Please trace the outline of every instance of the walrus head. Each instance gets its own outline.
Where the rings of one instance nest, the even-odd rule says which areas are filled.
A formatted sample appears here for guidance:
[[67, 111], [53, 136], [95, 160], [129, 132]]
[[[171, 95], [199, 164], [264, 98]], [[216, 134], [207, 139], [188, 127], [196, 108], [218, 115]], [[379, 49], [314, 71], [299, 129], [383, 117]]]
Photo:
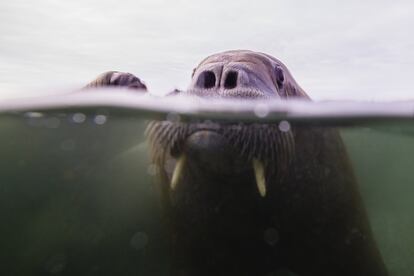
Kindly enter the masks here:
[[193, 72], [191, 85], [188, 89], [188, 93], [203, 96], [209, 96], [239, 98], [247, 99], [256, 98], [288, 98], [295, 97], [308, 98], [304, 91], [302, 90], [293, 78], [285, 65], [274, 57], [261, 53], [244, 50], [228, 51], [210, 56], [203, 60]]
[[[167, 171], [170, 183], [170, 189], [174, 190], [179, 184], [183, 172], [187, 166], [194, 166], [201, 171], [205, 171], [206, 176], [229, 176], [253, 169], [259, 194], [265, 197], [267, 190], [266, 178], [268, 173], [278, 173], [283, 174], [294, 155], [294, 139], [289, 123], [273, 124], [215, 123], [210, 121], [183, 123], [165, 121], [154, 123], [148, 129], [154, 155], [157, 164], [167, 159], [170, 167]], [[297, 84], [284, 64], [275, 58], [265, 54], [245, 50], [241, 51], [229, 51], [212, 55], [203, 60], [193, 71], [191, 83], [185, 94], [206, 98], [233, 98], [251, 100], [269, 98], [273, 100], [280, 100], [297, 97], [307, 99], [307, 95]]]
[[101, 74], [93, 81], [86, 85], [83, 89], [86, 90], [96, 88], [106, 87], [110, 87], [127, 88], [134, 91], [142, 92], [146, 92], [147, 88], [145, 84], [137, 77], [131, 73], [127, 73], [115, 71], [109, 71]]

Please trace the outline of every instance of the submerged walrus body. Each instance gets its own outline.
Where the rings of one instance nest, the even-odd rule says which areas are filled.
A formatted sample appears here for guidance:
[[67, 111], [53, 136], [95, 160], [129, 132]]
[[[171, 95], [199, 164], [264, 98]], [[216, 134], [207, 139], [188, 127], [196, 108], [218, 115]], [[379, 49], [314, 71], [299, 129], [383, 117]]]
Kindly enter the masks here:
[[[152, 122], [147, 130], [154, 160], [158, 169], [160, 191], [172, 247], [172, 275], [300, 275], [304, 276], [341, 275], [388, 275], [374, 240], [344, 146], [336, 129], [296, 126], [284, 121], [273, 124], [217, 123], [208, 121], [188, 123], [170, 122]], [[191, 85], [185, 93], [202, 97], [283, 100], [294, 98], [308, 99], [307, 95], [297, 84], [285, 66], [275, 58], [264, 54], [248, 51], [230, 51], [211, 56], [201, 62], [194, 71]]]

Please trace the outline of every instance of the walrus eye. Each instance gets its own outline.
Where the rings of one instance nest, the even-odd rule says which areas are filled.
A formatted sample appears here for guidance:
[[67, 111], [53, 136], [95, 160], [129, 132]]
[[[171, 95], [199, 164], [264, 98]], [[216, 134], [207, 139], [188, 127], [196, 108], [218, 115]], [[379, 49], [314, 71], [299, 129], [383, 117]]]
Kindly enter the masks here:
[[284, 77], [283, 69], [281, 67], [277, 66], [275, 68], [275, 76], [277, 84], [279, 89], [283, 87]]
[[224, 88], [228, 89], [232, 89], [236, 87], [237, 85], [237, 83], [238, 73], [234, 71], [229, 71], [227, 75], [225, 80], [224, 87]]
[[205, 89], [211, 88], [215, 86], [216, 80], [215, 74], [211, 71], [203, 71], [199, 76], [196, 83], [198, 87], [203, 88], [207, 88]]

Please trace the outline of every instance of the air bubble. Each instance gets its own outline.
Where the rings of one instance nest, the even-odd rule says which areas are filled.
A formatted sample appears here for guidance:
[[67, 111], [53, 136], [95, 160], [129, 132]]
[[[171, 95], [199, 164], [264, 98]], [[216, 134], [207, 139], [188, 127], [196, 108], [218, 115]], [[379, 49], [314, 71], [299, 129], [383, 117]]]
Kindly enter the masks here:
[[53, 256], [46, 262], [46, 269], [49, 273], [54, 274], [58, 274], [62, 272], [65, 268], [67, 263], [66, 256], [62, 254], [57, 255]]
[[167, 173], [172, 174], [175, 168], [176, 164], [176, 160], [172, 158], [168, 158], [170, 159], [167, 159], [165, 163], [164, 168], [165, 169]]
[[179, 114], [172, 112], [170, 113], [168, 113], [166, 117], [166, 119], [170, 122], [175, 123], [180, 121], [181, 119]]
[[79, 123], [81, 123], [85, 122], [86, 118], [86, 115], [82, 113], [75, 113], [72, 117], [73, 122], [81, 124]]
[[149, 166], [148, 164], [147, 173], [152, 176], [156, 175], [157, 169], [156, 165], [154, 164], [150, 164]]
[[102, 125], [106, 123], [107, 121], [107, 116], [105, 115], [96, 115], [94, 119], [95, 124], [100, 125]]
[[269, 245], [274, 246], [279, 240], [279, 235], [278, 231], [274, 228], [269, 228], [265, 230], [264, 235], [264, 239]]
[[24, 113], [24, 116], [30, 118], [40, 118], [44, 116], [44, 114], [39, 112], [28, 112]]
[[279, 124], [279, 130], [283, 132], [289, 132], [291, 128], [290, 123], [287, 121], [281, 121]]
[[146, 233], [142, 232], [136, 232], [132, 237], [130, 241], [130, 246], [136, 250], [141, 250], [145, 249], [145, 248], [148, 243], [148, 237]]
[[257, 117], [262, 118], [266, 118], [269, 113], [269, 107], [265, 104], [257, 104], [254, 108], [254, 112]]

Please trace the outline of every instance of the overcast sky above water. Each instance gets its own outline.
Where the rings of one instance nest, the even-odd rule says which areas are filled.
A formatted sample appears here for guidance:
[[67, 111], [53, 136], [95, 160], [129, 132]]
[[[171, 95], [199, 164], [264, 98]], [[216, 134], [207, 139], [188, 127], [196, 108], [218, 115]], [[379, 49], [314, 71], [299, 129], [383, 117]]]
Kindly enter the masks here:
[[411, 83], [414, 72], [414, 30], [414, 1], [356, 0], [339, 1], [317, 0], [261, 1], [241, 0], [237, 1], [215, 0], [204, 1], [184, 0], [169, 1], [165, 0], [117, 1], [93, 0], [71, 1], [41, 0], [33, 1], [14, 0], [0, 2], [0, 98], [31, 96], [61, 91], [82, 86], [103, 71], [116, 70], [132, 72], [145, 81], [152, 93], [161, 94], [176, 88], [185, 89], [189, 83], [191, 71], [201, 59], [212, 53], [232, 49], [250, 49], [268, 53], [280, 59], [287, 65], [298, 82], [313, 99], [320, 100], [328, 99], [387, 100], [413, 99], [414, 92]]

